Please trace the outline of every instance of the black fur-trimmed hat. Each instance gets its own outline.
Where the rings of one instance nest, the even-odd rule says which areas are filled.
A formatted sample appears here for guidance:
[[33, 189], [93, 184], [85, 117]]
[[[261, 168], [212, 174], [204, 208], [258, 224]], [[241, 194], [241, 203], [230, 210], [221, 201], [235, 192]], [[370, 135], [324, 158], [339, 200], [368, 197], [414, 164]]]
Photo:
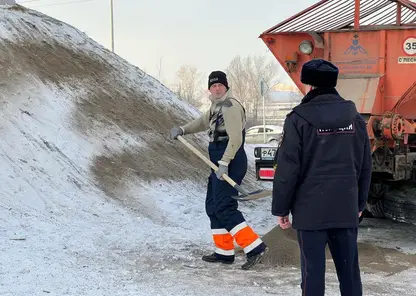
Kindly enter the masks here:
[[224, 85], [227, 89], [228, 90], [229, 88], [226, 74], [224, 72], [220, 71], [214, 71], [209, 75], [208, 84], [208, 90], [213, 84], [218, 83], [220, 83]]
[[301, 82], [315, 87], [335, 87], [337, 84], [338, 75], [339, 71], [337, 67], [333, 64], [328, 61], [321, 59], [313, 59], [303, 65], [301, 73]]

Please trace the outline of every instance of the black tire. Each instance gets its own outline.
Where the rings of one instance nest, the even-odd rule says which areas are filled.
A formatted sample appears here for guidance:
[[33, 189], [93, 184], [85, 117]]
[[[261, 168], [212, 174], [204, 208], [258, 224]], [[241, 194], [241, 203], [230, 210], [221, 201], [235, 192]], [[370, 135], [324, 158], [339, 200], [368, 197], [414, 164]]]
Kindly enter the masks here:
[[370, 213], [373, 218], [385, 218], [384, 207], [384, 198], [387, 191], [389, 187], [384, 183], [379, 181], [375, 181], [377, 182], [372, 182], [370, 187], [370, 191], [366, 207], [366, 210]]
[[386, 216], [390, 219], [406, 223], [416, 224], [416, 184], [406, 183], [391, 190], [386, 193], [384, 203], [384, 209]]
[[385, 218], [384, 204], [384, 200], [380, 199], [372, 199], [374, 200], [369, 200], [369, 202], [367, 202], [367, 206], [366, 208], [369, 213], [375, 218]]

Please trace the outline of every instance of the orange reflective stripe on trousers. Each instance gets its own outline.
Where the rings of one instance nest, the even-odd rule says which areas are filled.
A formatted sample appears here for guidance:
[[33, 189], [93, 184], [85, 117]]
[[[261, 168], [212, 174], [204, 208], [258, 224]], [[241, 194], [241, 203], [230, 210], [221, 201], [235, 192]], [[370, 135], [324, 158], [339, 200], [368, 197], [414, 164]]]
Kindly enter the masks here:
[[250, 226], [248, 226], [246, 222], [242, 222], [233, 228], [230, 232], [230, 233], [234, 238], [239, 246], [244, 249], [244, 253], [248, 253], [262, 243], [262, 241], [258, 235], [253, 230]]
[[213, 238], [216, 248], [215, 252], [219, 254], [227, 256], [234, 255], [234, 240], [231, 234], [225, 229], [214, 229], [212, 230], [213, 236]]

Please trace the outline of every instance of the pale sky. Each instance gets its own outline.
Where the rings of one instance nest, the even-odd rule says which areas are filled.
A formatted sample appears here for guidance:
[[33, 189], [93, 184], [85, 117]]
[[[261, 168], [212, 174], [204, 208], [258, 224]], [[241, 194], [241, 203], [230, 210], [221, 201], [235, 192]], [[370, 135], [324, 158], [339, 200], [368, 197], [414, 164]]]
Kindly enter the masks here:
[[[114, 0], [115, 52], [126, 60], [142, 69], [151, 75], [156, 76], [159, 63], [162, 58], [162, 72], [164, 82], [169, 84], [174, 82], [175, 73], [180, 66], [186, 64], [195, 65], [207, 77], [212, 70], [224, 70], [235, 55], [247, 56], [253, 54], [267, 55], [273, 58], [266, 46], [258, 37], [262, 32], [298, 12], [319, 1], [316, 0], [158, 0]], [[76, 27], [107, 48], [111, 50], [110, 0], [17, 0], [18, 3], [51, 16]]]

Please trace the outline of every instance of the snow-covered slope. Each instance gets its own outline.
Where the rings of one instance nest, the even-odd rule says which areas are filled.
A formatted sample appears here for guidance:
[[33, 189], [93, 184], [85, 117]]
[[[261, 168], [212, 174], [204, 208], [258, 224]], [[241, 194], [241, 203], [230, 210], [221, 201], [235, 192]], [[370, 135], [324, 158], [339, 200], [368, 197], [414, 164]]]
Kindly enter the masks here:
[[[168, 140], [168, 134], [171, 127], [199, 115], [198, 111], [174, 96], [170, 90], [148, 75], [107, 50], [73, 27], [41, 14], [18, 6], [0, 6], [0, 129], [2, 137], [0, 144], [0, 263], [0, 295], [211, 295], [217, 293], [228, 295], [263, 295], [270, 292], [287, 295], [298, 295], [299, 270], [287, 269], [277, 277], [274, 270], [242, 272], [237, 265], [230, 267], [204, 265], [198, 258], [211, 247], [209, 223], [204, 211], [205, 186], [208, 167], [179, 142]], [[241, 205], [250, 222], [262, 235], [274, 226], [275, 220], [270, 214], [270, 199]], [[261, 185], [254, 182], [254, 170], [251, 166], [244, 184], [249, 190]], [[206, 138], [202, 135], [186, 137], [205, 152]], [[402, 283], [389, 289], [401, 289], [412, 284], [405, 277]], [[248, 155], [252, 164], [252, 146], [248, 146]], [[381, 276], [373, 276], [371, 281], [378, 282]], [[287, 289], [275, 291], [279, 285], [284, 285]], [[338, 289], [335, 284], [330, 291]]]

